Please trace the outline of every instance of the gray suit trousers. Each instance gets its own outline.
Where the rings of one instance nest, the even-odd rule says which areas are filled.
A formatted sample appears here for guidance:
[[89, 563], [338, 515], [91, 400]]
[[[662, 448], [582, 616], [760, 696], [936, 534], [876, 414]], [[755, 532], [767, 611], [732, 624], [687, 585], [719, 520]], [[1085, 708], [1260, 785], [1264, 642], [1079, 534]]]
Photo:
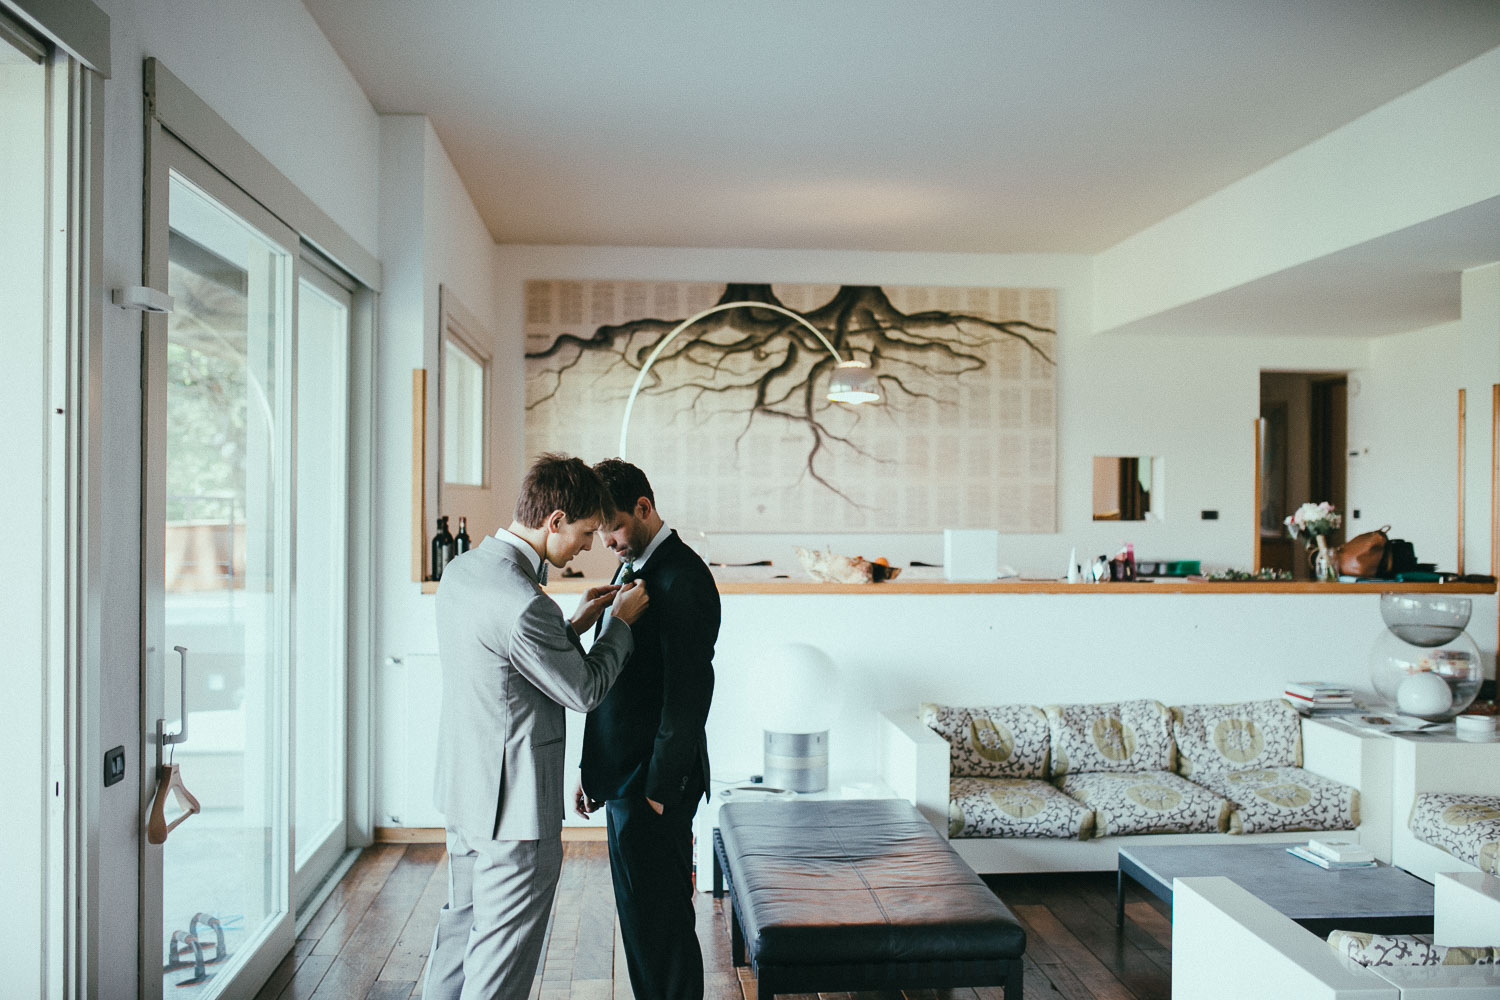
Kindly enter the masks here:
[[562, 847], [559, 835], [539, 840], [486, 842], [472, 850], [456, 832], [449, 831], [449, 901], [440, 911], [423, 990], [424, 1000], [527, 1000], [538, 967], [561, 866]]

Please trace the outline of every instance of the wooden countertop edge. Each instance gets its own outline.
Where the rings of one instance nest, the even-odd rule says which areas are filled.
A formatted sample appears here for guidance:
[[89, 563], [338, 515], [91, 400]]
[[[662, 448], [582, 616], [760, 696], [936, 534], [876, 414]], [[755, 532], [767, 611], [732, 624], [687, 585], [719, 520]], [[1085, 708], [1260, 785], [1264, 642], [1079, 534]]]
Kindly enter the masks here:
[[[935, 595], [974, 594], [1180, 594], [1203, 595], [1240, 594], [1375, 594], [1386, 593], [1476, 595], [1495, 594], [1496, 585], [1480, 583], [1357, 583], [1275, 582], [1197, 582], [1179, 581], [1151, 583], [1070, 584], [1063, 582], [1034, 581], [960, 582], [935, 581], [891, 582], [868, 585], [820, 583], [805, 579], [764, 581], [718, 581], [719, 593], [726, 594]], [[578, 593], [606, 581], [571, 578], [551, 581], [546, 590], [555, 594]], [[435, 592], [436, 584], [423, 584], [423, 593]]]

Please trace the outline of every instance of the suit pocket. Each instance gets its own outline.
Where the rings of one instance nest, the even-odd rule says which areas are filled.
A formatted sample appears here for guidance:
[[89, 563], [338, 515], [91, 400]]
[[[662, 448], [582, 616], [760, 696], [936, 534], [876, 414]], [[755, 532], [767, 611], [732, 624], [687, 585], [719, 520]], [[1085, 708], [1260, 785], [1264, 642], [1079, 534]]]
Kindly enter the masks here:
[[565, 734], [553, 737], [548, 737], [544, 739], [534, 739], [530, 746], [535, 750], [560, 744], [565, 741]]

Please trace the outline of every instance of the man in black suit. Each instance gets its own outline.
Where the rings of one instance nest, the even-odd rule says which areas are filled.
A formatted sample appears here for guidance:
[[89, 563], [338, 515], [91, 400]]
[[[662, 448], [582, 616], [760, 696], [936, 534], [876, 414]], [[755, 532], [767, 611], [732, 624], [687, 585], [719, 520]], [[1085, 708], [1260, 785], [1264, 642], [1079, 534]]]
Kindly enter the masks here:
[[699, 799], [709, 792], [709, 766], [705, 730], [714, 681], [712, 655], [720, 624], [720, 598], [708, 567], [660, 518], [649, 482], [641, 469], [615, 458], [595, 465], [618, 510], [601, 531], [605, 544], [623, 560], [619, 581], [642, 578], [651, 596], [651, 606], [633, 625], [634, 651], [604, 701], [587, 716], [575, 809], [584, 816], [605, 805], [611, 868], [621, 934], [633, 992], [640, 1000], [701, 1000], [704, 990], [701, 955], [695, 931], [692, 878], [692, 821]]

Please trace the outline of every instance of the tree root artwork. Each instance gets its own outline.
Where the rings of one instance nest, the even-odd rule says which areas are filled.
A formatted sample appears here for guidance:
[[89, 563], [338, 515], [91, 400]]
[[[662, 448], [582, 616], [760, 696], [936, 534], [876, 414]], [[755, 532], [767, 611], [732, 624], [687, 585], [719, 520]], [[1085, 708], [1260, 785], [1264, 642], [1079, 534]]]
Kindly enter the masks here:
[[[1025, 488], [1022, 517], [1008, 519], [1021, 530], [1049, 529], [1053, 511], [1034, 512], [1039, 476], [1051, 485], [1055, 348], [1053, 292], [1041, 290], [974, 290], [974, 299], [1035, 303], [1004, 316], [1005, 309], [900, 308], [884, 287], [845, 285], [831, 294], [814, 286], [676, 285], [668, 318], [642, 315], [656, 305], [642, 290], [632, 303], [607, 309], [590, 302], [590, 323], [538, 322], [544, 291], [559, 299], [558, 282], [530, 282], [527, 288], [526, 408], [528, 453], [580, 440], [572, 424], [588, 413], [616, 438], [628, 391], [651, 354], [682, 318], [713, 304], [752, 300], [792, 309], [823, 333], [843, 358], [868, 362], [880, 383], [882, 402], [855, 407], [826, 400], [827, 385], [837, 361], [809, 330], [786, 315], [750, 307], [726, 310], [699, 320], [673, 340], [646, 373], [630, 429], [630, 458], [640, 460], [661, 437], [688, 437], [699, 455], [715, 454], [713, 468], [740, 470], [741, 492], [763, 492], [750, 483], [769, 466], [773, 471], [765, 493], [802, 493], [791, 518], [772, 523], [765, 497], [743, 516], [706, 514], [718, 530], [799, 530], [819, 514], [823, 529], [836, 522], [895, 530], [930, 530], [908, 503], [890, 503], [891, 489], [911, 479], [949, 480], [962, 489], [963, 468], [932, 468], [933, 460], [957, 467], [976, 446], [986, 451], [973, 473], [991, 472], [1005, 486], [1004, 458], [988, 450], [997, 433], [1008, 441], [1012, 461], [1027, 467], [1010, 486]], [[987, 500], [971, 490], [968, 520], [982, 527], [1006, 526], [1004, 489], [991, 489]], [[913, 459], [905, 440], [932, 434], [943, 437], [945, 455]], [[587, 442], [611, 454], [618, 448], [595, 428]], [[908, 299], [964, 289], [906, 289]], [[617, 282], [605, 284], [601, 297], [621, 294]], [[645, 467], [653, 482], [670, 471]], [[687, 289], [688, 309], [674, 294]], [[743, 452], [755, 441], [754, 458]]]

